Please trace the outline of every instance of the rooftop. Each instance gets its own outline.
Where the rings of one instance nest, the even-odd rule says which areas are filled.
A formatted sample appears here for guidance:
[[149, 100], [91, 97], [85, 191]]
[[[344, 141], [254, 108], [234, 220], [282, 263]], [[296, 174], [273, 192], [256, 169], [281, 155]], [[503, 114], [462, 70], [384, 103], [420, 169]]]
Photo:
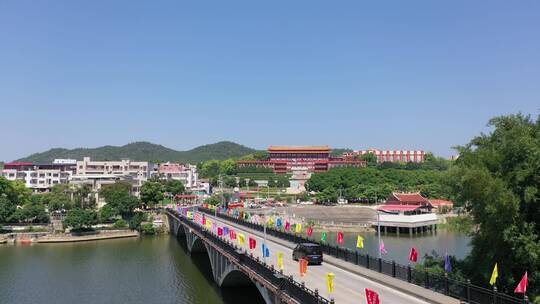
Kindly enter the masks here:
[[268, 149], [269, 152], [291, 151], [296, 151], [300, 152], [307, 151], [311, 151], [330, 152], [331, 150], [332, 149], [328, 146], [270, 146]]

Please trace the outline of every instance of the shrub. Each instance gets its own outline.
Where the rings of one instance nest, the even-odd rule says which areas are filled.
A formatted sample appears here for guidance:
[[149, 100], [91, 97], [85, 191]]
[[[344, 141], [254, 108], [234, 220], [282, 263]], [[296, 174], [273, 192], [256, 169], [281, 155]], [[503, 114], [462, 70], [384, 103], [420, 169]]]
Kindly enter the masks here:
[[119, 229], [123, 229], [128, 227], [128, 222], [122, 219], [117, 220], [113, 225], [113, 228]]

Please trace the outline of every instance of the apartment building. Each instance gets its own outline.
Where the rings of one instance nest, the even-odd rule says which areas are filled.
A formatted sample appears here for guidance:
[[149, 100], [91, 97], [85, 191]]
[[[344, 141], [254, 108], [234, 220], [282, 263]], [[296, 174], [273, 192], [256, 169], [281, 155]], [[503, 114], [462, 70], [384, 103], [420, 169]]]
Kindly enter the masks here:
[[26, 187], [32, 189], [34, 193], [45, 192], [50, 192], [55, 185], [69, 183], [75, 170], [75, 165], [71, 164], [58, 163], [56, 164], [36, 164], [29, 162], [13, 162], [4, 164], [4, 169], [0, 170], [0, 176], [2, 176], [9, 180], [19, 180], [24, 182]]
[[169, 180], [178, 180], [182, 182], [186, 189], [191, 189], [197, 187], [198, 183], [198, 177], [197, 168], [195, 165], [174, 163], [167, 162], [167, 163], [158, 164], [160, 165], [151, 173], [154, 175], [158, 175], [162, 178]]
[[[76, 166], [76, 173], [71, 177], [71, 182], [75, 184], [87, 184], [91, 186], [93, 191], [97, 194], [103, 185], [115, 183], [117, 181], [125, 181], [132, 184], [132, 194], [136, 196], [140, 196], [140, 188], [148, 179], [150, 171], [148, 162], [140, 161], [123, 160], [117, 161], [94, 161], [89, 157], [84, 157], [82, 161], [77, 161]], [[98, 207], [100, 207], [105, 203], [97, 196]]]

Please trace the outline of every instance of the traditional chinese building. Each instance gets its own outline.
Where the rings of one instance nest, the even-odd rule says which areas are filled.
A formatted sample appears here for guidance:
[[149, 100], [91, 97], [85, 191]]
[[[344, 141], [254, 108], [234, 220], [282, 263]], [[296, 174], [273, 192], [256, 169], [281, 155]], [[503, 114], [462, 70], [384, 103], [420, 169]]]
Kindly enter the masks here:
[[366, 161], [347, 159], [340, 157], [330, 157], [331, 148], [327, 146], [272, 146], [268, 148], [269, 159], [264, 161], [238, 161], [239, 167], [263, 167], [272, 168], [274, 173], [281, 174], [293, 172], [324, 172], [335, 167], [362, 167], [366, 165]]

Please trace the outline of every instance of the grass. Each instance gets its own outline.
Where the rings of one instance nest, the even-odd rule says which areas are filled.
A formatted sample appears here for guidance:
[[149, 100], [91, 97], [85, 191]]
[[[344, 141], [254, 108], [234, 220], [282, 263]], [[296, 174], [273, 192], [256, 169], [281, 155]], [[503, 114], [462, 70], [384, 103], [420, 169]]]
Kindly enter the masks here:
[[446, 229], [450, 231], [460, 232], [463, 233], [470, 233], [474, 231], [475, 225], [472, 217], [470, 216], [459, 216], [457, 217], [451, 217], [447, 218], [447, 223], [445, 224], [440, 224], [437, 226], [441, 229]]

